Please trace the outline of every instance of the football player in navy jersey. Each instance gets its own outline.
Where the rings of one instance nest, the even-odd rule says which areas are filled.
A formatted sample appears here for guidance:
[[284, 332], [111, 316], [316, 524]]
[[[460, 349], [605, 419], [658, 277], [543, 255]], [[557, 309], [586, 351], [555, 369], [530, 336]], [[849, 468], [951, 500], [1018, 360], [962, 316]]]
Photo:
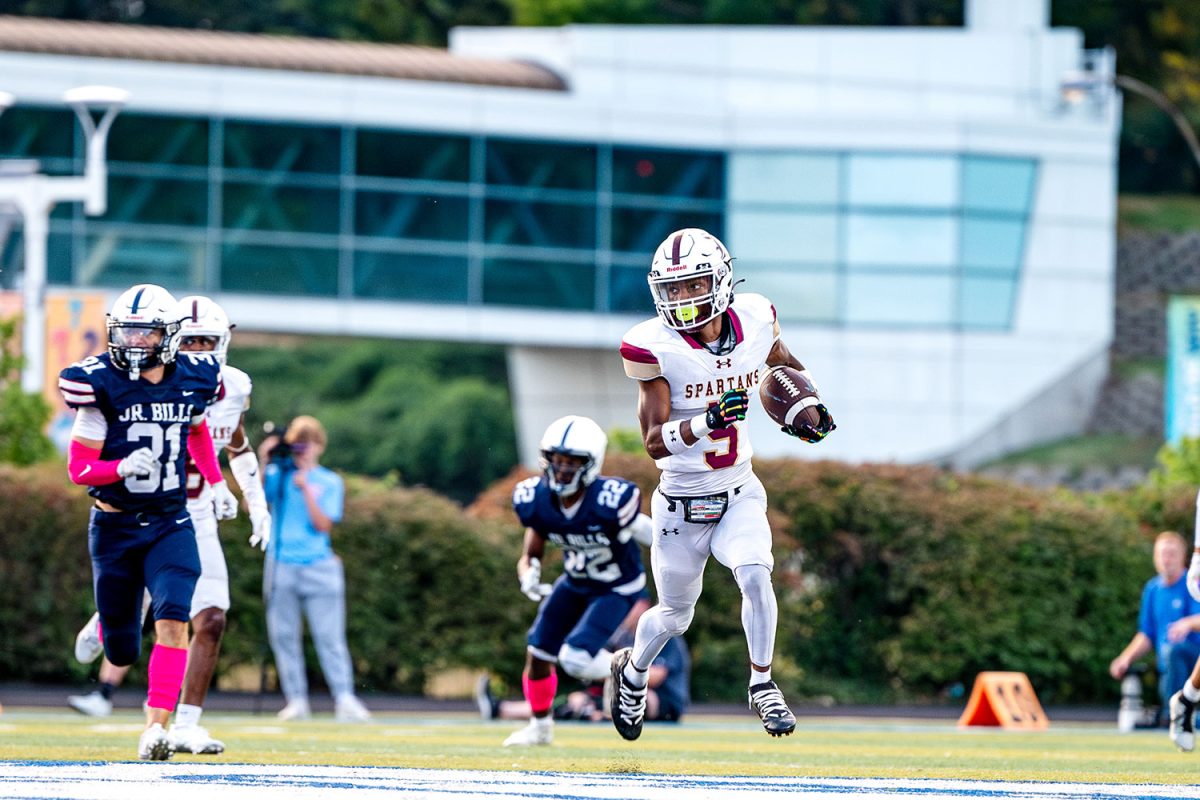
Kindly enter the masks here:
[[185, 467], [189, 453], [213, 488], [218, 517], [236, 513], [236, 501], [223, 480], [203, 411], [220, 393], [220, 364], [210, 353], [178, 355], [180, 323], [175, 299], [162, 287], [146, 284], [131, 287], [116, 300], [107, 318], [108, 352], [71, 365], [61, 372], [58, 386], [68, 406], [77, 410], [68, 456], [68, 474], [74, 483], [88, 486], [95, 503], [90, 515], [88, 543], [93, 565], [94, 590], [105, 654], [115, 666], [131, 665], [140, 653], [143, 592], [149, 590], [157, 640], [150, 657], [146, 728], [139, 739], [138, 755], [140, 759], [166, 760], [174, 753], [164, 727], [176, 703], [186, 667], [189, 611], [200, 568], [194, 529], [186, 507]]
[[[548, 745], [553, 737], [552, 703], [557, 689], [556, 664], [573, 677], [586, 682], [602, 680], [610, 670], [611, 653], [603, 648], [643, 591], [646, 583], [639, 544], [651, 544], [650, 518], [640, 513], [641, 496], [638, 487], [628, 480], [600, 475], [608, 438], [595, 422], [583, 416], [566, 416], [548, 426], [540, 444], [542, 476], [527, 479], [515, 486], [513, 508], [526, 529], [523, 551], [516, 568], [522, 593], [541, 606], [528, 634], [527, 658], [522, 684], [533, 715], [528, 726], [516, 731], [505, 740], [504, 746]], [[547, 540], [563, 549], [564, 573], [552, 586], [541, 582], [541, 562]]]

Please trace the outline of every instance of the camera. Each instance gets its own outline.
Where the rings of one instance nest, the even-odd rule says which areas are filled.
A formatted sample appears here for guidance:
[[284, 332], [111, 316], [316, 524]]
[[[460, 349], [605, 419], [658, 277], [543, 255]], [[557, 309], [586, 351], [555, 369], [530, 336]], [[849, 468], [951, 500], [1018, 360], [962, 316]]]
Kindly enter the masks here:
[[280, 426], [270, 421], [263, 423], [263, 432], [269, 436], [278, 436], [279, 440], [267, 453], [268, 462], [275, 464], [285, 469], [294, 467], [294, 457], [295, 453], [304, 449], [303, 443], [288, 443], [284, 438], [288, 427], [290, 423]]

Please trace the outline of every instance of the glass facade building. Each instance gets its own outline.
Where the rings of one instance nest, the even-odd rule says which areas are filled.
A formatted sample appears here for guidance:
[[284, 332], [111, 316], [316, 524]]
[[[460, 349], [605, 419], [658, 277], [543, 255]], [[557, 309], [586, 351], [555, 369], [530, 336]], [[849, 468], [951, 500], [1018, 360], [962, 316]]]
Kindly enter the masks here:
[[[651, 252], [669, 231], [686, 226], [704, 227], [727, 241], [745, 288], [775, 298], [786, 321], [838, 326], [989, 330], [1010, 329], [1038, 172], [1036, 159], [952, 153], [771, 150], [714, 151], [641, 145], [526, 139], [485, 135], [127, 113], [119, 115], [109, 141], [110, 204], [105, 216], [89, 219], [77, 203], [57, 208], [51, 222], [48, 276], [51, 284], [119, 288], [138, 282], [162, 283], [177, 293], [238, 293], [651, 315], [645, 275]], [[80, 173], [83, 163], [82, 140], [69, 110], [19, 106], [8, 111], [0, 128], [0, 157], [36, 158], [50, 174]], [[12, 284], [21, 244], [14, 235], [4, 250], [0, 282]]]

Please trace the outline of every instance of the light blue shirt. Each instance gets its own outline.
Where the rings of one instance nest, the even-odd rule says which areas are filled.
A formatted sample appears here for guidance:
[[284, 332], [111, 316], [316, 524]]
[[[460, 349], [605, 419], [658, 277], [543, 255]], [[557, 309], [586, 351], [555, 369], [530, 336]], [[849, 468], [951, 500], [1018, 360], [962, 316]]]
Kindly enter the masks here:
[[[277, 464], [269, 464], [264, 471], [264, 490], [272, 512], [274, 529], [271, 546], [274, 558], [283, 563], [310, 564], [333, 556], [333, 552], [328, 534], [317, 529], [311, 520], [303, 492], [292, 481], [294, 473], [291, 469], [285, 474]], [[307, 482], [322, 512], [336, 524], [343, 516], [344, 483], [342, 478], [327, 468], [317, 466], [307, 472]]]
[[[1168, 585], [1157, 574], [1147, 582], [1143, 590], [1138, 625], [1139, 630], [1154, 643], [1159, 673], [1167, 670], [1166, 655], [1169, 651], [1170, 643], [1167, 638], [1167, 630], [1170, 624], [1184, 617], [1200, 613], [1200, 604], [1190, 596], [1186, 586], [1186, 575], [1182, 575], [1174, 584]], [[1193, 646], [1200, 647], [1200, 633], [1194, 632], [1188, 635], [1187, 640]]]

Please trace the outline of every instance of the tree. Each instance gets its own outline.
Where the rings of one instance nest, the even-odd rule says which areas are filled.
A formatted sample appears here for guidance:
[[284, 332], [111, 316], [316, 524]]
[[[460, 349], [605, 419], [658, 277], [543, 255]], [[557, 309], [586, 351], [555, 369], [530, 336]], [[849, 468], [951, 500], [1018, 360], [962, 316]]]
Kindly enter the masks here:
[[51, 414], [51, 408], [41, 395], [25, 393], [20, 385], [20, 373], [25, 360], [16, 349], [16, 335], [21, 317], [15, 316], [5, 320], [0, 318], [0, 463], [27, 465], [48, 459], [54, 454], [54, 447], [44, 432]]

